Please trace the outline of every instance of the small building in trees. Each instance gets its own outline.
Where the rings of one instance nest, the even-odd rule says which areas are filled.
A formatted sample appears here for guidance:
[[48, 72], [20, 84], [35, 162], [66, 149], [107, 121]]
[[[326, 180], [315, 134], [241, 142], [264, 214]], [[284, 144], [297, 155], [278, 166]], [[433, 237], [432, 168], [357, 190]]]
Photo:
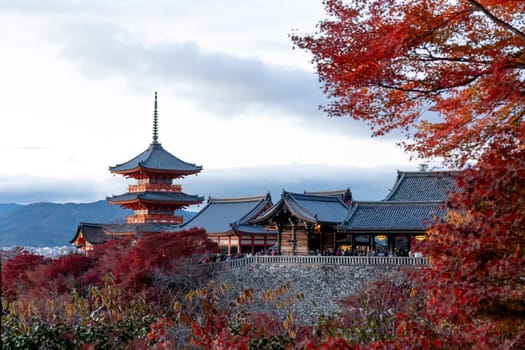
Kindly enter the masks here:
[[210, 197], [206, 205], [198, 214], [181, 226], [181, 230], [194, 227], [205, 228], [209, 239], [217, 243], [221, 249], [225, 254], [232, 255], [242, 253], [249, 253], [254, 254], [260, 252], [267, 252], [269, 248], [275, 245], [277, 233], [274, 229], [263, 226], [264, 225], [250, 224], [249, 222], [270, 208], [273, 204], [269, 192], [265, 195], [244, 197], [220, 198]]

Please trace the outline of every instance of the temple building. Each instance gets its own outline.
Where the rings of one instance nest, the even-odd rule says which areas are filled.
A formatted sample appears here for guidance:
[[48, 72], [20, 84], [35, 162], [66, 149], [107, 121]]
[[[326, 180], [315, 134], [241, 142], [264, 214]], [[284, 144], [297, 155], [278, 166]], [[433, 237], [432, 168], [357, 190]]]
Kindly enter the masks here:
[[112, 237], [150, 233], [168, 232], [183, 223], [183, 216], [175, 214], [176, 210], [183, 209], [203, 202], [203, 197], [183, 193], [181, 184], [174, 184], [173, 180], [181, 179], [189, 175], [195, 175], [202, 171], [202, 167], [181, 160], [164, 149], [158, 139], [158, 112], [157, 93], [155, 92], [153, 120], [153, 138], [151, 143], [145, 151], [128, 161], [108, 168], [111, 173], [134, 179], [136, 183], [129, 185], [128, 192], [118, 195], [114, 195], [106, 199], [109, 203], [119, 205], [126, 209], [131, 209], [135, 212], [126, 218], [126, 224], [110, 224], [79, 223], [76, 234], [71, 243], [84, 251], [91, 249], [93, 244], [100, 243]]
[[432, 223], [443, 218], [446, 213], [445, 201], [449, 193], [459, 191], [455, 181], [456, 171], [419, 171], [407, 172], [399, 171], [393, 187], [382, 201], [355, 201], [349, 188], [333, 191], [296, 193], [283, 191], [278, 202], [273, 204], [269, 193], [257, 196], [224, 198], [210, 197], [203, 209], [185, 223], [179, 210], [204, 202], [202, 196], [183, 193], [181, 185], [173, 182], [188, 176], [200, 174], [202, 167], [181, 160], [164, 149], [158, 140], [158, 112], [157, 93], [155, 93], [153, 120], [153, 140], [146, 150], [128, 161], [109, 167], [110, 172], [134, 180], [125, 193], [107, 197], [108, 202], [133, 211], [121, 224], [81, 222], [71, 243], [86, 252], [96, 245], [112, 238], [167, 232], [177, 232], [195, 227], [205, 229], [209, 239], [217, 243], [225, 255], [266, 253], [292, 255], [353, 253], [351, 254], [405, 254], [409, 252], [412, 239], [424, 239], [424, 233]]
[[283, 191], [279, 202], [258, 217], [248, 222], [255, 225], [263, 225], [268, 229], [277, 230], [277, 253], [288, 255], [305, 255], [315, 253], [328, 252], [332, 253], [336, 248], [338, 236], [336, 226], [343, 221], [348, 212], [348, 205], [351, 200], [351, 194], [349, 190], [344, 191], [295, 193]]
[[398, 171], [398, 175], [393, 187], [383, 201], [357, 201], [353, 202], [345, 219], [337, 228], [339, 235], [344, 237], [339, 240], [339, 246], [344, 249], [349, 248], [359, 253], [364, 251], [382, 254], [407, 254], [410, 250], [411, 237], [422, 241], [425, 232], [434, 222], [443, 218], [446, 214], [445, 201], [449, 193], [458, 191], [455, 180], [456, 171], [444, 171], [432, 172], [424, 171], [406, 172]]
[[445, 201], [449, 193], [458, 191], [455, 180], [456, 171], [422, 171], [408, 172], [398, 171], [398, 175], [393, 187], [382, 201], [353, 201], [350, 190], [344, 191], [292, 193], [284, 191], [279, 202], [258, 217], [247, 222], [277, 231], [277, 249], [280, 254], [291, 255], [322, 254], [396, 254], [400, 255], [409, 254], [411, 239], [424, 239], [425, 232], [431, 224], [443, 218], [446, 214]]
[[158, 126], [157, 93], [155, 93], [153, 130], [153, 140], [149, 147], [142, 153], [128, 161], [110, 168], [111, 173], [122, 175], [128, 178], [133, 178], [138, 183], [130, 185], [127, 193], [106, 198], [109, 203], [120, 205], [124, 208], [134, 210], [134, 215], [126, 217], [126, 223], [131, 224], [157, 223], [182, 224], [183, 218], [174, 214], [175, 210], [202, 203], [203, 198], [195, 195], [189, 195], [182, 192], [182, 186], [178, 184], [173, 184], [173, 180], [182, 178], [188, 175], [198, 174], [202, 169], [202, 167], [182, 161], [165, 150], [158, 141]]
[[272, 228], [268, 228], [261, 225], [249, 224], [249, 222], [273, 206], [270, 194], [265, 195], [245, 197], [219, 198], [210, 197], [206, 205], [197, 215], [181, 226], [181, 229], [188, 229], [193, 227], [197, 227], [205, 229], [209, 239], [217, 243], [221, 249], [222, 253], [229, 255], [233, 255], [243, 253], [248, 253], [255, 254], [261, 252], [267, 252], [267, 250], [276, 244], [277, 231]]

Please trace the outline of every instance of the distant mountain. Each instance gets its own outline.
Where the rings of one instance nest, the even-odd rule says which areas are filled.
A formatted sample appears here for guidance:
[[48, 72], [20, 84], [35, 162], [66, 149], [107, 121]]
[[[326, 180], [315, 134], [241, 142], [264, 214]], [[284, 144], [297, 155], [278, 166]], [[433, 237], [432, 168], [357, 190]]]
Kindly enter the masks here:
[[[37, 203], [25, 205], [13, 204], [0, 204], [0, 247], [17, 245], [22, 246], [53, 246], [68, 245], [70, 240], [74, 237], [79, 222], [106, 223], [116, 223], [124, 221], [125, 216], [130, 215], [132, 211], [123, 209], [118, 206], [108, 204], [105, 200], [91, 203], [67, 203], [63, 204], [47, 203]], [[192, 212], [180, 211], [186, 221], [193, 216]]]

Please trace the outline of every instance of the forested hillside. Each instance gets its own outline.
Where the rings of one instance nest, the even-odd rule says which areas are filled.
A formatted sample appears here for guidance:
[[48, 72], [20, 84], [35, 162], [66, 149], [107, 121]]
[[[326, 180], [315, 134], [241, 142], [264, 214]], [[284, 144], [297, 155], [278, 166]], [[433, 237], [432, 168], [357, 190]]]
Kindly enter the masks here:
[[[132, 212], [125, 210], [118, 206], [108, 204], [103, 200], [91, 203], [67, 203], [63, 204], [49, 203], [37, 203], [25, 205], [11, 204], [0, 204], [0, 246], [11, 246], [15, 245], [32, 246], [52, 246], [67, 245], [75, 234], [77, 226], [80, 221], [89, 222], [112, 223], [123, 221], [125, 216]], [[186, 219], [192, 216], [192, 213], [181, 212]]]

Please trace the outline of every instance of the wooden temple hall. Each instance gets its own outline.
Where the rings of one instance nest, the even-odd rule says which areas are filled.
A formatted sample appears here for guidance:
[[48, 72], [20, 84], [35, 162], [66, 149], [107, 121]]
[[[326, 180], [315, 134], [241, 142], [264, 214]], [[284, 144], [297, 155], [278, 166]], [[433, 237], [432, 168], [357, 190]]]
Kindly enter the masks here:
[[155, 93], [153, 120], [153, 140], [146, 150], [130, 160], [109, 168], [110, 172], [135, 180], [126, 193], [109, 197], [106, 201], [134, 211], [124, 222], [116, 224], [92, 223], [81, 222], [71, 243], [86, 252], [97, 244], [113, 238], [168, 232], [174, 233], [194, 227], [204, 228], [209, 238], [220, 246], [223, 253], [230, 255], [251, 253], [298, 255], [317, 254], [409, 254], [411, 239], [424, 239], [424, 233], [431, 224], [445, 215], [444, 203], [449, 193], [458, 191], [455, 181], [456, 171], [399, 171], [393, 187], [382, 201], [361, 201], [353, 199], [350, 188], [332, 191], [295, 193], [284, 190], [275, 204], [269, 193], [260, 195], [228, 198], [209, 197], [205, 206], [190, 220], [183, 222], [183, 216], [175, 214], [180, 210], [203, 202], [204, 197], [183, 193], [182, 186], [173, 182], [186, 176], [200, 174], [202, 167], [181, 160], [164, 149], [158, 141], [158, 126], [157, 93]]

